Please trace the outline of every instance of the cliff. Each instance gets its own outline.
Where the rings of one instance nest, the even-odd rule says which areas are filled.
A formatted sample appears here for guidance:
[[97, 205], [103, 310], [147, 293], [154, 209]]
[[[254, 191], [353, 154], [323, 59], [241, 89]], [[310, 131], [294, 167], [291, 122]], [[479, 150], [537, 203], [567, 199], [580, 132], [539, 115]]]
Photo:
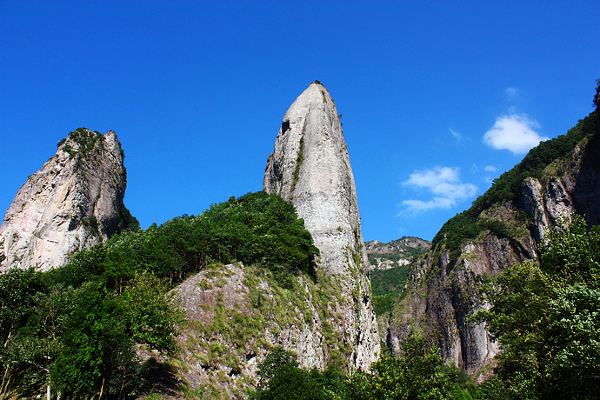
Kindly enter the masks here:
[[273, 154], [268, 158], [264, 181], [264, 191], [291, 206], [309, 233], [320, 254], [312, 262], [313, 271], [297, 273], [273, 271], [249, 262], [213, 265], [191, 276], [172, 290], [185, 315], [177, 340], [181, 351], [172, 361], [190, 393], [211, 398], [245, 398], [247, 390], [256, 385], [258, 364], [276, 347], [294, 352], [301, 367], [323, 369], [333, 364], [346, 370], [367, 369], [379, 357], [380, 343], [375, 316], [372, 308], [371, 287], [366, 273], [368, 263], [362, 238], [355, 185], [348, 154], [335, 104], [326, 89], [320, 83], [312, 83], [295, 101], [285, 115], [277, 136]]
[[405, 296], [397, 304], [387, 322], [384, 337], [391, 350], [398, 353], [400, 343], [414, 325], [423, 329], [431, 339], [439, 345], [446, 360], [472, 374], [485, 374], [499, 350], [483, 324], [471, 322], [469, 318], [481, 307], [487, 307], [480, 301], [479, 288], [484, 281], [514, 263], [537, 258], [539, 245], [547, 229], [563, 220], [568, 222], [572, 213], [579, 213], [591, 224], [600, 224], [600, 139], [597, 110], [581, 121], [565, 135], [541, 144], [529, 152], [522, 162], [496, 180], [491, 189], [473, 203], [472, 207], [447, 222], [433, 240], [432, 250], [416, 261]]
[[353, 367], [365, 369], [378, 358], [380, 347], [376, 321], [373, 310], [370, 285], [367, 275], [368, 261], [362, 237], [355, 183], [339, 116], [333, 99], [325, 87], [316, 80], [297, 98], [286, 113], [276, 138], [274, 151], [268, 159], [264, 180], [265, 192], [277, 194], [294, 205], [300, 218], [304, 219], [307, 230], [311, 233], [321, 255], [317, 266], [324, 274], [333, 278], [339, 283], [342, 301], [331, 304], [331, 313], [341, 315], [341, 320], [334, 328], [343, 336], [343, 342], [338, 345], [351, 350], [350, 360]]
[[0, 273], [12, 268], [34, 268], [42, 271], [63, 265], [72, 253], [99, 243], [117, 231], [138, 224], [123, 204], [126, 185], [126, 173], [123, 161], [124, 155], [116, 134], [111, 131], [103, 135], [81, 127], [70, 133], [67, 138], [61, 141], [55, 154], [37, 172], [30, 176], [18, 192], [6, 213], [0, 229]]

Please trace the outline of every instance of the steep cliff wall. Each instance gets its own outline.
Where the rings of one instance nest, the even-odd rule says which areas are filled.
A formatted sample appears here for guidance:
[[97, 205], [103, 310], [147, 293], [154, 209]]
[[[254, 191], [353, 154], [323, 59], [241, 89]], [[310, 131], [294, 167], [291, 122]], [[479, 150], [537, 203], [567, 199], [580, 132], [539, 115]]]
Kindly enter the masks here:
[[543, 239], [546, 230], [562, 220], [568, 221], [572, 212], [582, 214], [590, 224], [599, 224], [600, 208], [600, 139], [597, 110], [581, 121], [568, 134], [543, 143], [529, 153], [520, 164], [500, 177], [488, 192], [474, 202], [471, 208], [448, 221], [434, 239], [432, 250], [418, 260], [410, 280], [408, 291], [390, 316], [384, 336], [389, 347], [395, 352], [399, 351], [399, 344], [413, 325], [422, 328], [441, 348], [445, 359], [471, 373], [482, 373], [499, 351], [497, 344], [492, 340], [484, 325], [471, 322], [468, 318], [482, 306], [478, 290], [482, 282], [512, 264], [537, 257], [537, 246]]
[[277, 194], [293, 204], [313, 237], [321, 255], [318, 264], [323, 273], [338, 280], [343, 301], [330, 304], [332, 314], [341, 314], [341, 319], [334, 329], [341, 333], [344, 341], [336, 345], [351, 349], [351, 364], [356, 368], [367, 368], [378, 357], [380, 348], [377, 325], [372, 307], [370, 284], [366, 274], [368, 261], [361, 233], [360, 220], [354, 179], [338, 113], [334, 101], [325, 87], [318, 82], [314, 82], [297, 98], [286, 113], [276, 139], [274, 151], [268, 159], [264, 181], [265, 192]]
[[280, 196], [292, 205], [310, 233], [319, 252], [314, 273], [287, 274], [282, 282], [282, 276], [259, 266], [246, 264], [213, 265], [181, 283], [172, 292], [186, 315], [177, 338], [181, 351], [172, 362], [178, 367], [178, 374], [194, 396], [216, 398], [245, 398], [247, 389], [257, 384], [257, 366], [273, 348], [281, 347], [294, 352], [301, 367], [323, 369], [332, 363], [347, 370], [366, 369], [379, 357], [380, 343], [375, 316], [372, 307], [371, 288], [366, 273], [368, 263], [362, 239], [355, 185], [339, 118], [332, 98], [320, 83], [312, 83], [296, 100], [285, 115], [276, 139], [274, 152], [268, 159], [264, 181], [265, 192]]
[[117, 231], [136, 223], [122, 202], [126, 186], [126, 177], [121, 146], [115, 133], [111, 131], [103, 135], [83, 128], [70, 133], [68, 137], [59, 143], [56, 154], [45, 163], [40, 170], [30, 176], [17, 193], [5, 216], [0, 229], [0, 272], [13, 268], [26, 268], [33, 267], [39, 270], [47, 270], [64, 264], [72, 253], [100, 242]]

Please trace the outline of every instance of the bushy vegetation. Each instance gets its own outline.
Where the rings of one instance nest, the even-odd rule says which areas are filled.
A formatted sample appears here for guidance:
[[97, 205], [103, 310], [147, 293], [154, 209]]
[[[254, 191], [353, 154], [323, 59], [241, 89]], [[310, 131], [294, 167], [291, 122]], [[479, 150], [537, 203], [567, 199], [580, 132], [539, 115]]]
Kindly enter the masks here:
[[297, 217], [293, 206], [277, 196], [258, 192], [235, 198], [231, 197], [228, 201], [214, 205], [199, 216], [184, 216], [173, 219], [160, 226], [152, 225], [145, 231], [126, 232], [110, 239], [105, 245], [81, 252], [75, 255], [67, 265], [49, 273], [58, 276], [60, 280], [74, 284], [88, 280], [94, 275], [103, 277], [109, 287], [118, 289], [121, 281], [131, 278], [137, 271], [148, 271], [159, 277], [168, 281], [170, 285], [180, 282], [191, 273], [196, 272], [213, 263], [228, 263], [238, 261], [248, 264], [257, 264], [280, 274], [304, 272], [312, 274], [314, 257], [319, 251], [314, 245], [310, 234], [304, 227], [303, 221]]
[[252, 399], [259, 400], [265, 399], [274, 400], [282, 399], [313, 400], [326, 399], [330, 400], [413, 399], [433, 399], [437, 400], [454, 399], [483, 399], [483, 392], [472, 383], [458, 369], [444, 365], [437, 348], [430, 346], [422, 335], [414, 333], [403, 342], [403, 355], [395, 357], [386, 352], [373, 366], [371, 372], [355, 372], [349, 375], [333, 366], [322, 372], [316, 369], [306, 370], [299, 367], [293, 355], [280, 349], [272, 352], [259, 367], [259, 386]]
[[500, 341], [503, 351], [498, 357], [497, 378], [506, 390], [509, 399], [597, 399], [600, 392], [600, 271], [600, 226], [588, 228], [581, 217], [576, 216], [571, 226], [558, 228], [551, 232], [547, 242], [541, 247], [541, 263], [528, 262], [516, 265], [503, 271], [486, 291], [486, 297], [492, 306], [490, 310], [481, 312], [479, 318], [487, 321], [491, 333]]
[[144, 383], [144, 373], [146, 366], [136, 353], [135, 346], [140, 345], [168, 353], [175, 349], [173, 334], [178, 315], [166, 293], [166, 284], [151, 274], [139, 274], [122, 285], [120, 293], [107, 288], [100, 279], [89, 280], [77, 286], [70, 286], [55, 280], [48, 274], [37, 273], [31, 270], [13, 270], [0, 277], [0, 336], [3, 346], [0, 350], [0, 365], [3, 375], [2, 390], [13, 392], [27, 398], [32, 397], [48, 384], [54, 391], [73, 398], [86, 398], [94, 395], [112, 398], [133, 395]]
[[184, 216], [144, 231], [128, 231], [115, 236], [103, 244], [75, 254], [66, 266], [43, 274], [32, 270], [13, 270], [0, 277], [0, 375], [1, 379], [0, 393], [12, 392], [30, 398], [49, 385], [64, 398], [125, 398], [137, 396], [153, 385], [152, 365], [142, 361], [139, 350], [144, 349], [170, 353], [175, 350], [174, 333], [180, 314], [168, 295], [168, 290], [191, 274], [211, 264], [239, 261], [266, 269], [286, 283], [286, 274], [313, 273], [313, 263], [317, 250], [302, 220], [298, 219], [292, 206], [277, 196], [260, 193], [253, 193], [215, 205], [197, 217]]
[[524, 179], [528, 177], [543, 178], [544, 169], [553, 162], [567, 156], [583, 138], [593, 135], [598, 129], [598, 112], [594, 111], [585, 118], [579, 121], [577, 125], [566, 134], [551, 140], [542, 142], [536, 147], [531, 150], [519, 164], [496, 179], [490, 189], [476, 200], [470, 208], [447, 221], [433, 239], [433, 246], [445, 240], [446, 247], [456, 256], [456, 252], [465, 241], [475, 238], [484, 230], [489, 228], [486, 221], [481, 221], [479, 217], [484, 210], [489, 209], [492, 205], [506, 201], [513, 201], [519, 204], [521, 197], [521, 185]]
[[575, 216], [571, 226], [558, 228], [549, 234], [548, 241], [542, 245], [540, 263], [528, 262], [516, 265], [503, 271], [486, 289], [486, 300], [491, 306], [490, 310], [480, 312], [476, 319], [487, 322], [490, 331], [500, 343], [503, 350], [497, 358], [496, 374], [478, 386], [457, 369], [444, 365], [437, 348], [430, 346], [423, 336], [413, 332], [402, 344], [402, 355], [395, 357], [385, 353], [372, 367], [371, 373], [357, 372], [348, 374], [332, 366], [324, 371], [301, 369], [292, 355], [280, 349], [269, 355], [259, 368], [260, 384], [253, 399], [334, 399], [338, 400], [387, 399], [541, 400], [560, 399], [588, 400], [597, 399], [600, 392], [600, 232], [600, 225], [589, 229], [581, 217]]
[[[82, 127], [69, 133], [69, 138], [76, 142], [79, 146], [78, 150], [75, 149], [67, 144], [63, 146], [63, 150], [68, 153], [71, 158], [75, 157], [78, 154], [84, 156], [88, 155], [94, 148], [97, 142], [102, 139], [102, 134], [97, 131], [92, 131], [86, 128]], [[65, 138], [56, 144], [58, 148], [65, 142]]]
[[404, 287], [411, 269], [411, 265], [407, 265], [386, 270], [374, 270], [369, 273], [372, 287], [374, 303], [374, 310], [377, 315], [382, 315], [392, 310], [396, 300], [402, 296], [404, 292]]

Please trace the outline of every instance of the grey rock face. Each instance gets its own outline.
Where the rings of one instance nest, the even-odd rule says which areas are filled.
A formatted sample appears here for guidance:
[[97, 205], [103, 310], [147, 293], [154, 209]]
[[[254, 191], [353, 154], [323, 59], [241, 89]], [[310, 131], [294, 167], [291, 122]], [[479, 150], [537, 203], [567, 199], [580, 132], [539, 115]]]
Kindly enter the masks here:
[[529, 177], [524, 180], [522, 185], [523, 201], [523, 208], [533, 220], [536, 228], [535, 232], [535, 237], [538, 241], [542, 240], [545, 231], [549, 225], [548, 219], [544, 207], [544, 199], [542, 193], [542, 187], [540, 183], [536, 178]]
[[343, 332], [346, 341], [339, 346], [349, 346], [353, 349], [351, 366], [366, 369], [378, 357], [380, 349], [376, 320], [372, 308], [370, 284], [366, 276], [368, 262], [362, 238], [356, 190], [348, 153], [335, 103], [327, 90], [318, 82], [311, 84], [295, 101], [286, 113], [276, 139], [274, 151], [268, 159], [264, 180], [265, 192], [277, 194], [294, 205], [300, 217], [304, 219], [306, 228], [311, 232], [316, 245], [320, 250], [319, 270], [338, 280], [345, 301], [334, 306], [343, 317], [342, 323], [334, 328]]
[[522, 206], [525, 212], [532, 218], [536, 228], [534, 232], [535, 239], [539, 242], [543, 239], [545, 231], [550, 227], [562, 221], [568, 222], [572, 213], [575, 212], [574, 203], [570, 191], [560, 178], [553, 178], [549, 179], [545, 187], [535, 178], [529, 177], [522, 182]]
[[42, 271], [63, 265], [72, 253], [100, 242], [133, 220], [123, 203], [126, 181], [122, 149], [115, 133], [111, 131], [103, 135], [80, 127], [59, 144], [56, 154], [47, 161], [39, 171], [30, 176], [17, 193], [4, 218], [0, 231], [0, 272], [4, 272], [10, 268], [35, 268]]
[[[256, 385], [258, 365], [263, 361], [270, 350], [280, 346], [297, 354], [299, 365], [305, 368], [326, 368], [326, 349], [322, 322], [312, 296], [313, 283], [300, 277], [294, 300], [281, 305], [281, 289], [260, 275], [259, 270], [237, 263], [203, 271], [189, 278], [176, 287], [172, 293], [186, 315], [185, 321], [179, 330], [178, 340], [181, 350], [177, 357], [177, 363], [186, 366], [179, 371], [187, 383], [195, 389], [208, 385], [220, 392], [222, 398], [248, 398], [242, 393]], [[252, 297], [260, 295], [260, 305], [252, 302]]]
[[570, 193], [561, 180], [557, 178], [549, 179], [546, 189], [546, 192], [544, 197], [546, 209], [553, 222], [559, 222], [563, 217], [568, 219], [572, 212], [574, 212], [573, 203]]

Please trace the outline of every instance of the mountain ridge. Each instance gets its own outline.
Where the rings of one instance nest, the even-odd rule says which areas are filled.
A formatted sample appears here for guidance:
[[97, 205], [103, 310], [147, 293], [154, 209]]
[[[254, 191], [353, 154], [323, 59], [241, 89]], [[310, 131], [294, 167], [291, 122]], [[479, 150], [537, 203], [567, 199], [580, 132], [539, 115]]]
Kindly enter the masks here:
[[600, 167], [597, 156], [600, 152], [597, 109], [581, 121], [566, 134], [542, 143], [528, 153], [520, 163], [499, 177], [488, 191], [475, 200], [472, 207], [447, 221], [433, 239], [431, 251], [419, 258], [408, 281], [408, 290], [396, 306], [387, 323], [385, 339], [392, 351], [398, 353], [401, 340], [410, 333], [410, 326], [416, 326], [425, 330], [432, 341], [439, 346], [446, 361], [461, 368], [472, 374], [484, 373], [499, 351], [498, 345], [488, 333], [483, 323], [470, 322], [469, 318], [482, 306], [479, 300], [479, 286], [481, 281], [494, 276], [507, 267], [518, 262], [538, 259], [537, 248], [546, 230], [576, 212], [584, 216], [591, 225], [599, 224], [600, 200]]

